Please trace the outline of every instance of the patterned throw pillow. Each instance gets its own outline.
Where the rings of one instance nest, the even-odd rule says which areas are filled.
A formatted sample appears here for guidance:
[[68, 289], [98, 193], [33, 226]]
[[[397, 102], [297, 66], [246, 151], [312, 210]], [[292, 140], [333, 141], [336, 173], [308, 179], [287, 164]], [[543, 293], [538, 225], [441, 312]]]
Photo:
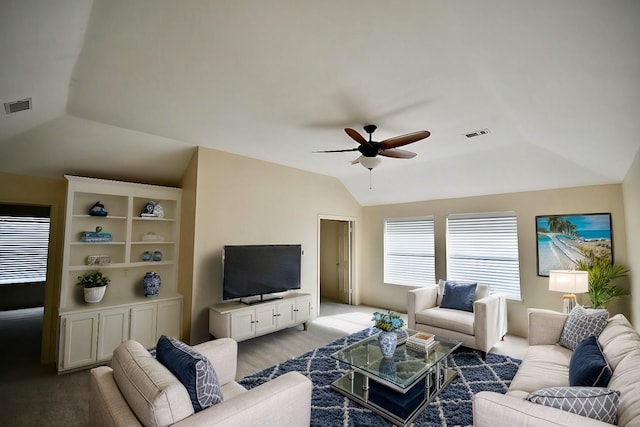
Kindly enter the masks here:
[[551, 387], [534, 392], [528, 395], [526, 399], [534, 403], [556, 408], [601, 421], [611, 424], [615, 423], [620, 394], [619, 391], [606, 388], [594, 387]]
[[590, 336], [598, 337], [607, 324], [609, 313], [604, 309], [587, 309], [578, 305], [572, 310], [567, 319], [560, 338], [560, 344], [568, 349], [573, 350], [582, 341]]
[[176, 339], [162, 335], [157, 344], [156, 351], [157, 360], [165, 366], [184, 385], [188, 392], [195, 412], [200, 411], [223, 400], [221, 387], [213, 366], [209, 360], [190, 346]]

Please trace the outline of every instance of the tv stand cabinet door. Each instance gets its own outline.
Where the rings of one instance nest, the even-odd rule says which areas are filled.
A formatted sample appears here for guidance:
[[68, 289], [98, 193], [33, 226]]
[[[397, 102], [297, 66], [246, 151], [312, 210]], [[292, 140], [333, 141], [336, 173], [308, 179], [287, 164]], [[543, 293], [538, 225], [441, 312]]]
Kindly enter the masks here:
[[256, 333], [256, 317], [254, 309], [248, 309], [246, 310], [239, 310], [235, 311], [230, 314], [231, 320], [231, 337], [237, 341], [240, 341], [245, 339], [254, 337]]
[[265, 334], [273, 331], [277, 329], [277, 304], [273, 303], [267, 304], [259, 305], [255, 308], [256, 318], [256, 332], [255, 330], [257, 336]]
[[294, 299], [287, 299], [282, 302], [278, 303], [277, 308], [277, 328], [286, 328], [294, 326], [296, 322], [295, 313], [294, 309], [296, 304]]
[[311, 319], [311, 314], [312, 310], [311, 305], [311, 295], [301, 295], [296, 298], [296, 306], [294, 310], [295, 314], [295, 323], [305, 323]]

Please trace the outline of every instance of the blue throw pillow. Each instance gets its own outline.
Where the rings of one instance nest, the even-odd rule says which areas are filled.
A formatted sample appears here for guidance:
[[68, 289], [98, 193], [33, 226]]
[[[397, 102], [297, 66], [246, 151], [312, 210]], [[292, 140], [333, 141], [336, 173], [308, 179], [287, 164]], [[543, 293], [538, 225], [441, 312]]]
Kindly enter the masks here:
[[211, 362], [205, 357], [194, 349], [181, 341], [162, 335], [157, 344], [156, 351], [157, 360], [161, 363], [184, 385], [188, 392], [195, 412], [200, 411], [223, 400], [220, 384]]
[[440, 306], [442, 308], [456, 309], [471, 312], [473, 312], [473, 305], [477, 284], [478, 283], [463, 284], [446, 281], [444, 285], [443, 297]]
[[569, 382], [570, 386], [606, 387], [611, 379], [612, 372], [603, 354], [599, 344], [595, 336], [591, 336], [577, 345], [571, 357], [569, 368]]

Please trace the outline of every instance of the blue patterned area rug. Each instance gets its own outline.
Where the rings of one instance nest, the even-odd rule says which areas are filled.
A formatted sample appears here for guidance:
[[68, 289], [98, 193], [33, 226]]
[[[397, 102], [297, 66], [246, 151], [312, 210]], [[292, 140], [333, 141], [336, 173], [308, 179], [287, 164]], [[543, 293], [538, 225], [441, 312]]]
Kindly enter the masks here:
[[[314, 349], [301, 356], [289, 360], [239, 380], [240, 384], [249, 389], [264, 383], [289, 371], [297, 371], [309, 377], [313, 384], [311, 426], [390, 426], [388, 421], [330, 388], [330, 384], [349, 371], [348, 365], [331, 358], [331, 354], [346, 346], [376, 333], [376, 329], [368, 328], [357, 333], [339, 339], [326, 346]], [[414, 426], [469, 426], [473, 425], [472, 414], [472, 395], [481, 391], [490, 391], [505, 393], [521, 362], [511, 357], [489, 353], [484, 362], [478, 352], [463, 348], [450, 356], [449, 367], [457, 370], [459, 375], [446, 387], [414, 421]]]

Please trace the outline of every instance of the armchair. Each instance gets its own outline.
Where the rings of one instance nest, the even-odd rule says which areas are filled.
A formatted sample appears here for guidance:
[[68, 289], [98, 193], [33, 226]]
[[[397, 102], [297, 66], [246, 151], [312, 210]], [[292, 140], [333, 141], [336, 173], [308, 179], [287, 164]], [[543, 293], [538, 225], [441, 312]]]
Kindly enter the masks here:
[[506, 298], [501, 294], [491, 294], [489, 285], [483, 284], [477, 284], [473, 305], [473, 312], [440, 307], [444, 288], [444, 281], [440, 280], [439, 284], [430, 285], [408, 291], [408, 327], [415, 330], [430, 333], [447, 338], [461, 341], [464, 346], [479, 350], [484, 358], [489, 350], [499, 341], [503, 338], [507, 331]]
[[235, 381], [237, 361], [237, 343], [228, 337], [193, 346], [211, 361], [220, 382], [224, 401], [195, 413], [186, 389], [171, 372], [159, 362], [138, 342], [126, 341], [115, 350], [110, 367], [104, 366], [91, 369], [89, 424], [93, 426], [165, 426], [169, 425], [186, 426], [238, 426], [242, 425], [261, 426], [308, 426], [310, 422], [312, 384], [308, 378], [297, 372], [287, 373], [255, 388], [247, 390]]

